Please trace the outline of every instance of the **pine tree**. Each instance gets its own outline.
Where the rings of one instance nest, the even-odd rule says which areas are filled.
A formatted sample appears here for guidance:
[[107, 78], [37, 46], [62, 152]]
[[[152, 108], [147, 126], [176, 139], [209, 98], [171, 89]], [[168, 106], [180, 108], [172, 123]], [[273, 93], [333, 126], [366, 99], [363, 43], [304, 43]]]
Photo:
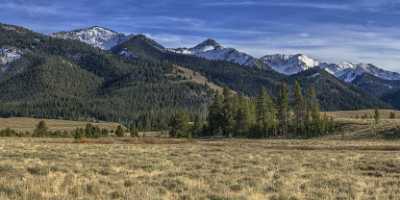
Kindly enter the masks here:
[[315, 89], [314, 87], [310, 87], [308, 93], [308, 105], [311, 118], [311, 122], [309, 126], [311, 126], [312, 127], [307, 129], [310, 131], [311, 131], [311, 136], [319, 135], [321, 132], [321, 126], [320, 107], [319, 102], [316, 95]]
[[221, 133], [222, 133], [222, 128], [223, 118], [222, 114], [223, 102], [222, 96], [218, 94], [216, 94], [213, 102], [210, 106], [208, 110], [209, 110], [209, 113], [207, 118], [208, 124], [207, 131], [206, 129], [206, 134], [207, 136], [212, 135], [217, 135]]
[[248, 137], [249, 132], [250, 128], [250, 114], [249, 101], [244, 97], [240, 95], [239, 97], [238, 95], [238, 108], [235, 119], [236, 124], [235, 127], [235, 137]]
[[257, 131], [255, 132], [259, 132], [258, 137], [266, 137], [269, 135], [273, 135], [275, 131], [276, 127], [276, 109], [271, 97], [270, 97], [265, 89], [266, 88], [262, 88], [259, 95], [256, 99], [256, 121]]
[[229, 89], [225, 87], [223, 91], [224, 101], [223, 99], [222, 114], [222, 122], [221, 127], [223, 136], [227, 137], [231, 136], [233, 131], [234, 131], [235, 122], [234, 118], [235, 118], [236, 109], [235, 106], [234, 97]]
[[305, 102], [304, 98], [302, 94], [302, 90], [300, 85], [298, 81], [296, 81], [295, 84], [294, 99], [295, 97], [294, 108], [295, 120], [296, 132], [301, 135], [304, 133], [305, 120], [306, 114]]
[[282, 136], [287, 136], [288, 132], [289, 120], [289, 116], [288, 93], [288, 89], [286, 84], [284, 83], [282, 83], [277, 101], [278, 112], [277, 115], [279, 126], [279, 134]]
[[171, 118], [169, 124], [170, 132], [170, 136], [173, 137], [191, 137], [191, 134], [189, 130], [189, 119], [188, 115], [184, 112], [178, 112], [172, 117]]
[[78, 128], [73, 132], [73, 136], [76, 142], [80, 142], [82, 139], [84, 135], [84, 130], [82, 128]]
[[138, 137], [139, 136], [139, 132], [135, 124], [131, 124], [129, 128], [129, 132], [131, 137]]
[[197, 114], [194, 118], [193, 127], [192, 125], [191, 131], [191, 135], [194, 137], [198, 137], [201, 133], [203, 125], [199, 116]]
[[374, 112], [374, 120], [376, 125], [378, 125], [380, 121], [380, 113], [378, 109], [375, 109]]
[[36, 127], [33, 133], [33, 136], [36, 137], [41, 137], [46, 136], [48, 132], [48, 128], [46, 122], [42, 120], [42, 121], [39, 122]]

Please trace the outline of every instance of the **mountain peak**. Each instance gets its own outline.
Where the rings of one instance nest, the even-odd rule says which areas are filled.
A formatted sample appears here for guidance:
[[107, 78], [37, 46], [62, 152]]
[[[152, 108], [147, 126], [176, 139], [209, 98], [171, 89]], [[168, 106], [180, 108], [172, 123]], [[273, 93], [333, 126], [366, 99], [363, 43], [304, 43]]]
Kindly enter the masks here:
[[212, 50], [221, 49], [223, 48], [222, 45], [221, 45], [213, 39], [209, 38], [199, 44], [193, 48], [191, 49], [198, 52], [203, 52]]
[[92, 46], [107, 50], [120, 43], [126, 40], [128, 38], [124, 34], [116, 32], [110, 29], [98, 26], [92, 26], [86, 28], [73, 30], [68, 32], [61, 32], [50, 34], [54, 37], [65, 39], [79, 40], [80, 41], [88, 44]]
[[280, 54], [275, 54], [273, 55], [267, 55], [261, 58], [265, 64], [266, 64], [270, 66], [275, 70], [283, 74], [289, 75], [296, 74], [298, 73], [314, 67], [319, 66], [320, 62], [303, 54], [288, 55]]
[[80, 29], [80, 31], [91, 31], [89, 30], [96, 31], [101, 31], [113, 33], [118, 34], [117, 32], [108, 28], [103, 27], [95, 25], [96, 26], [87, 27], [89, 28]]

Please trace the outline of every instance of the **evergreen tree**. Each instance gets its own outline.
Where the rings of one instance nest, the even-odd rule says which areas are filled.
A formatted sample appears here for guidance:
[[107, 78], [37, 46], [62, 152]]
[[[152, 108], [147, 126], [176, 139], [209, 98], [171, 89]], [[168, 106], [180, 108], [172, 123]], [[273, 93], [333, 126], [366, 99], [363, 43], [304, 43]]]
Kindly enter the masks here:
[[274, 135], [274, 134], [276, 127], [276, 109], [271, 97], [270, 97], [265, 89], [266, 88], [262, 88], [259, 95], [256, 99], [256, 128], [258, 133], [256, 137], [265, 137], [269, 135]]
[[85, 131], [85, 135], [87, 138], [91, 138], [94, 137], [95, 133], [94, 127], [91, 123], [87, 123], [89, 124], [86, 124]]
[[308, 105], [311, 118], [311, 122], [309, 126], [311, 126], [312, 127], [307, 129], [310, 131], [311, 131], [311, 136], [319, 135], [321, 132], [321, 122], [320, 111], [320, 107], [318, 99], [316, 95], [315, 89], [314, 87], [310, 87], [308, 93]]
[[235, 106], [235, 102], [234, 97], [232, 93], [229, 89], [225, 87], [223, 91], [224, 101], [223, 99], [222, 114], [222, 120], [221, 127], [223, 136], [227, 137], [231, 136], [234, 130], [235, 122], [235, 112], [236, 114]]
[[195, 114], [193, 125], [191, 129], [191, 134], [193, 137], [197, 137], [201, 134], [203, 125], [201, 121], [200, 116], [196, 115]]
[[170, 132], [170, 136], [173, 137], [191, 137], [191, 134], [189, 130], [189, 119], [188, 115], [184, 112], [177, 112], [170, 120], [169, 124]]
[[279, 128], [279, 134], [282, 136], [287, 136], [288, 132], [289, 120], [289, 109], [288, 100], [288, 89], [286, 84], [284, 83], [282, 83], [279, 93], [277, 101], [278, 112], [277, 115], [279, 125], [278, 130]]
[[101, 129], [101, 136], [104, 137], [108, 137], [109, 135], [109, 130], [105, 128]]
[[235, 137], [247, 137], [249, 133], [250, 127], [251, 125], [250, 118], [249, 101], [244, 97], [240, 95], [239, 97], [238, 95], [238, 108], [235, 119], [236, 124], [235, 127]]
[[33, 136], [36, 137], [41, 137], [46, 136], [48, 132], [48, 128], [46, 122], [42, 120], [42, 121], [39, 122], [36, 127], [33, 133]]
[[137, 129], [135, 124], [131, 124], [129, 128], [129, 132], [131, 137], [138, 137], [139, 136], [139, 132], [138, 129]]
[[208, 110], [209, 110], [208, 119], [207, 117], [208, 125], [206, 132], [206, 135], [217, 135], [222, 133], [222, 129], [223, 117], [222, 113], [223, 105], [223, 99], [221, 95], [217, 94], [216, 94], [213, 102], [210, 106]]
[[305, 125], [306, 110], [305, 101], [303, 96], [301, 87], [298, 81], [295, 82], [294, 101], [294, 110], [295, 120], [296, 132], [301, 135], [304, 133]]
[[80, 140], [83, 138], [84, 134], [84, 130], [80, 128], [78, 128], [73, 132], [73, 136], [76, 142], [82, 141]]
[[390, 115], [390, 119], [396, 119], [396, 113], [395, 112], [391, 112]]
[[375, 109], [374, 112], [374, 121], [376, 125], [378, 125], [380, 121], [380, 113], [378, 109]]
[[119, 137], [123, 137], [124, 135], [124, 131], [121, 125], [119, 125], [116, 130], [115, 133], [116, 136]]

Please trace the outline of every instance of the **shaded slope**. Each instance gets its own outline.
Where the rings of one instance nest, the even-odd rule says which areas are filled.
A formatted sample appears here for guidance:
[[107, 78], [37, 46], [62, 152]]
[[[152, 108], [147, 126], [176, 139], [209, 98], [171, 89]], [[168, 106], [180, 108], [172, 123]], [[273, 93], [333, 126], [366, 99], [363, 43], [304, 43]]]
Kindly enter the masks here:
[[316, 88], [318, 98], [319, 98], [321, 105], [324, 110], [350, 110], [379, 107], [380, 108], [384, 108], [391, 107], [378, 99], [363, 92], [356, 87], [346, 83], [338, 79], [329, 73], [324, 70], [318, 68], [314, 68], [289, 77], [287, 80], [292, 86], [296, 79], [303, 85], [303, 88], [308, 88], [312, 86]]

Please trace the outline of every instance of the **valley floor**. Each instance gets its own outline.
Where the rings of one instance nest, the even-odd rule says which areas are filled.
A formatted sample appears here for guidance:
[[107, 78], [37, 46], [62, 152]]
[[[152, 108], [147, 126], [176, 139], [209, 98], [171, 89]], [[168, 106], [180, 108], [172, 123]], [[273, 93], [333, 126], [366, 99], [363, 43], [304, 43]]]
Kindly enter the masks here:
[[0, 138], [0, 199], [400, 199], [400, 142], [358, 140], [357, 141], [323, 140], [216, 140], [211, 141], [201, 140], [181, 140], [144, 138], [136, 139], [128, 138], [114, 139], [87, 140], [75, 145], [72, 139]]

